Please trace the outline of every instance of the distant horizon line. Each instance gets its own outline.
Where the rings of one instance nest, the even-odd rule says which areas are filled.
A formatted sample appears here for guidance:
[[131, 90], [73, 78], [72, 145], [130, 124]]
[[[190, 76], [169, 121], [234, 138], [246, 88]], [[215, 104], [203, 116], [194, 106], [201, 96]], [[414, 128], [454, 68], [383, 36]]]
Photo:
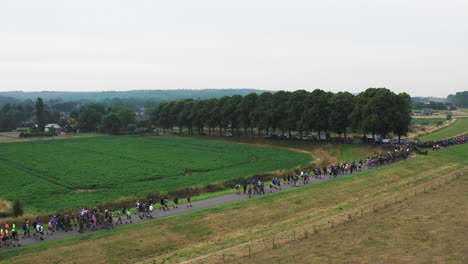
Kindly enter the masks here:
[[[320, 88], [316, 88], [312, 90], [308, 89], [304, 89], [286, 90], [287, 89], [270, 90], [258, 88], [174, 88], [172, 89], [142, 89], [120, 90], [110, 90], [90, 91], [86, 90], [84, 91], [80, 91], [50, 90], [46, 90], [30, 91], [18, 90], [0, 91], [0, 93], [43, 93], [47, 92], [66, 93], [96, 93], [117, 92], [121, 92], [144, 91], [167, 91], [188, 90], [256, 90], [268, 92], [273, 92], [284, 91], [293, 92], [299, 90], [312, 91], [316, 89], [320, 89], [326, 91], [326, 90]], [[448, 93], [446, 97], [440, 97], [428, 95], [423, 96], [419, 95], [409, 95], [412, 97], [428, 97], [441, 98], [445, 98], [452, 94]], [[353, 94], [357, 94], [361, 92], [342, 91], [337, 92], [349, 92]], [[368, 87], [371, 88], [383, 88], [392, 89], [386, 87]], [[462, 90], [457, 92], [463, 92]], [[336, 91], [332, 93], [337, 93]]]

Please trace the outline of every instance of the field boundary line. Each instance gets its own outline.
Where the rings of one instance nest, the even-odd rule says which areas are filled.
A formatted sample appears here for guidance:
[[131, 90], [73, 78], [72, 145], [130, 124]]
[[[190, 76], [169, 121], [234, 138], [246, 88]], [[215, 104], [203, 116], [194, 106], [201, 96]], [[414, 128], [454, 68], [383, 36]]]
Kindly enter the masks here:
[[40, 175], [41, 173], [35, 171], [28, 168], [22, 167], [12, 163], [10, 163], [1, 158], [0, 159], [0, 163], [12, 167], [16, 169], [27, 173], [32, 176], [43, 180], [53, 184], [59, 186], [63, 187], [69, 190], [73, 190], [75, 189], [65, 184], [60, 183], [51, 179]]

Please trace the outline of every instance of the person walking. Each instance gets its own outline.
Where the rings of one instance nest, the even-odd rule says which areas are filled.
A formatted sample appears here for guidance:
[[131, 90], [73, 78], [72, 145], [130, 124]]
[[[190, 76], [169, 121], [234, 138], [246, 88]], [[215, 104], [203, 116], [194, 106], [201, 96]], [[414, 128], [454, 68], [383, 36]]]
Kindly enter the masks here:
[[26, 237], [26, 234], [29, 239], [30, 235], [30, 225], [28, 220], [25, 220], [25, 222], [23, 226], [23, 236], [22, 238]]
[[186, 198], [187, 200], [187, 207], [190, 207], [188, 206], [192, 207], [191, 198], [190, 194], [187, 194]]
[[116, 211], [117, 220], [115, 224], [117, 225], [120, 224], [122, 225], [123, 224], [121, 214], [122, 216], [122, 212], [119, 210]]

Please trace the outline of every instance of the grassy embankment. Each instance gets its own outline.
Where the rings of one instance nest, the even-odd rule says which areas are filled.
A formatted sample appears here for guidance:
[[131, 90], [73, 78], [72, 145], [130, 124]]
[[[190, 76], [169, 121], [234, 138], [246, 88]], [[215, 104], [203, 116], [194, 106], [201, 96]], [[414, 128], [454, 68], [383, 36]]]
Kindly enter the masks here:
[[[320, 234], [330, 230], [330, 220], [334, 221], [335, 225], [342, 223], [347, 215], [354, 215], [363, 209], [364, 219], [370, 215], [374, 204], [381, 206], [396, 197], [400, 202], [408, 192], [411, 200], [415, 189], [421, 195], [423, 186], [429, 187], [433, 184], [438, 184], [455, 176], [466, 178], [468, 145], [464, 145], [446, 149], [426, 156], [421, 156], [377, 170], [367, 172], [269, 195], [157, 220], [141, 224], [123, 227], [106, 232], [100, 232], [43, 243], [27, 247], [0, 252], [0, 258], [6, 263], [135, 263], [141, 261], [147, 263], [173, 263], [189, 260], [200, 263], [221, 263], [221, 256], [225, 255], [226, 260], [232, 260], [247, 255], [248, 244], [253, 246], [253, 255], [272, 247], [272, 235], [276, 237], [276, 245], [281, 247], [282, 242], [290, 242], [294, 231], [298, 238], [311, 235], [314, 225]], [[381, 241], [381, 238], [370, 238], [365, 242], [352, 250], [348, 247], [347, 254], [350, 258], [356, 255], [375, 241]], [[459, 254], [457, 247], [445, 253], [447, 257]], [[456, 219], [466, 224], [466, 217], [454, 215]], [[407, 254], [417, 252], [417, 247], [410, 247]], [[391, 248], [399, 247], [400, 243], [389, 243]], [[404, 243], [417, 246], [416, 237], [414, 243], [410, 240]], [[359, 229], [353, 236], [361, 236], [363, 231]]]
[[466, 237], [468, 222], [468, 196], [466, 195], [468, 180], [466, 176], [439, 188], [430, 190], [423, 194], [395, 204], [368, 217], [361, 218], [349, 225], [337, 227], [333, 232], [324, 232], [312, 236], [308, 239], [300, 239], [285, 244], [276, 250], [266, 250], [256, 253], [249, 261], [244, 257], [233, 259], [231, 263], [375, 263], [468, 263], [468, 255]]
[[443, 139], [452, 137], [463, 134], [468, 133], [468, 119], [464, 118], [460, 118], [462, 119], [457, 119], [454, 123], [448, 126], [442, 128], [431, 133], [418, 137], [421, 141], [427, 141]]

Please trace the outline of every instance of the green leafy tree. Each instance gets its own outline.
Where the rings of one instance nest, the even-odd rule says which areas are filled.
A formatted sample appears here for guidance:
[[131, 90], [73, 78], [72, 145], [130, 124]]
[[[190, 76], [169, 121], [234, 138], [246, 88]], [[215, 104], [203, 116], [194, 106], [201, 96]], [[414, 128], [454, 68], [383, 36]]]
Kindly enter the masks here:
[[206, 106], [208, 102], [207, 100], [198, 100], [194, 102], [194, 104], [193, 109], [194, 107], [193, 123], [198, 129], [199, 134], [203, 132], [205, 125], [207, 125], [208, 115], [208, 110]]
[[116, 113], [111, 113], [109, 114], [103, 118], [102, 124], [102, 128], [105, 132], [113, 134], [118, 134], [120, 131], [121, 126], [122, 128], [121, 121]]
[[251, 130], [251, 134], [253, 137], [253, 128], [256, 121], [254, 117], [254, 113], [256, 106], [258, 98], [258, 96], [256, 93], [252, 93], [243, 97], [238, 105], [238, 111], [239, 117], [238, 119], [240, 124], [244, 129], [244, 136], [247, 135], [247, 129], [250, 128]]
[[328, 120], [329, 110], [328, 101], [332, 94], [319, 89], [317, 89], [310, 93], [307, 97], [305, 101], [305, 109], [302, 122], [307, 129], [313, 129], [318, 132], [319, 138], [320, 140], [320, 133], [329, 129]]
[[4, 107], [7, 112], [1, 111], [0, 112], [0, 128], [14, 129], [20, 124], [23, 119], [24, 113], [22, 110], [18, 110], [18, 108], [8, 107]]
[[393, 95], [393, 110], [391, 114], [393, 119], [393, 132], [398, 138], [399, 144], [402, 136], [406, 136], [411, 122], [411, 97], [405, 93], [401, 93], [397, 95]]
[[39, 131], [43, 132], [45, 128], [46, 122], [46, 117], [44, 108], [44, 104], [42, 98], [38, 97], [35, 104], [36, 110], [36, 116], [38, 124]]
[[274, 127], [274, 122], [273, 112], [272, 110], [274, 107], [274, 97], [272, 93], [268, 92], [263, 92], [265, 93], [260, 94], [258, 99], [258, 103], [254, 114], [259, 131], [259, 135], [261, 134], [261, 130], [264, 129], [266, 130], [266, 135], [269, 135], [269, 129]]
[[234, 95], [230, 97], [229, 98], [228, 103], [224, 105], [225, 110], [227, 113], [228, 122], [231, 128], [231, 132], [234, 136], [234, 132], [235, 128], [237, 130], [237, 134], [239, 134], [240, 123], [239, 118], [240, 114], [239, 113], [239, 104], [240, 104], [242, 100], [242, 96], [238, 95]]
[[[217, 125], [220, 125], [221, 121], [221, 114], [220, 110], [221, 106], [219, 102], [219, 99], [213, 99], [208, 99], [204, 107], [205, 108], [203, 112], [207, 114], [206, 121], [207, 126], [208, 124], [209, 131], [209, 135], [215, 135], [215, 129]], [[221, 127], [220, 129], [220, 135], [221, 133]]]
[[284, 135], [285, 130], [289, 129], [288, 128], [287, 117], [288, 103], [290, 92], [280, 91], [274, 94], [273, 93], [272, 102], [273, 102], [270, 106], [270, 111], [272, 111], [273, 118], [272, 119], [272, 129], [274, 130], [278, 128], [280, 129], [282, 134]]
[[454, 95], [449, 95], [447, 98], [448, 101], [458, 107], [464, 107], [464, 108], [468, 107], [468, 91], [464, 91], [462, 92], [458, 92]]
[[302, 137], [302, 133], [304, 129], [304, 125], [303, 125], [301, 116], [304, 111], [304, 102], [307, 97], [308, 92], [304, 90], [297, 90], [290, 94], [287, 104], [287, 110], [286, 125], [288, 129], [290, 137], [291, 135], [291, 130], [299, 131], [301, 137]]
[[98, 126], [101, 122], [102, 114], [98, 112], [93, 108], [87, 108], [87, 109], [83, 111], [80, 115], [80, 120], [79, 118], [80, 123], [80, 127], [84, 128], [90, 131], [96, 131]]
[[222, 129], [226, 129], [224, 130], [227, 131], [227, 129], [230, 124], [230, 119], [231, 117], [229, 103], [230, 97], [226, 96], [225, 96], [217, 100], [216, 112], [217, 111], [219, 111], [219, 117], [218, 121], [219, 121], [218, 127], [219, 125], [219, 131], [221, 137], [222, 135]]
[[343, 133], [346, 139], [347, 128], [351, 126], [351, 120], [349, 116], [352, 111], [353, 111], [354, 107], [354, 97], [351, 93], [347, 92], [339, 92], [330, 97], [328, 102], [329, 106], [329, 114], [328, 118], [330, 130], [338, 134], [340, 138]]
[[121, 123], [122, 128], [126, 129], [127, 128], [129, 124], [135, 124], [136, 122], [136, 117], [135, 113], [132, 109], [125, 107], [119, 107], [115, 112], [117, 115]]

